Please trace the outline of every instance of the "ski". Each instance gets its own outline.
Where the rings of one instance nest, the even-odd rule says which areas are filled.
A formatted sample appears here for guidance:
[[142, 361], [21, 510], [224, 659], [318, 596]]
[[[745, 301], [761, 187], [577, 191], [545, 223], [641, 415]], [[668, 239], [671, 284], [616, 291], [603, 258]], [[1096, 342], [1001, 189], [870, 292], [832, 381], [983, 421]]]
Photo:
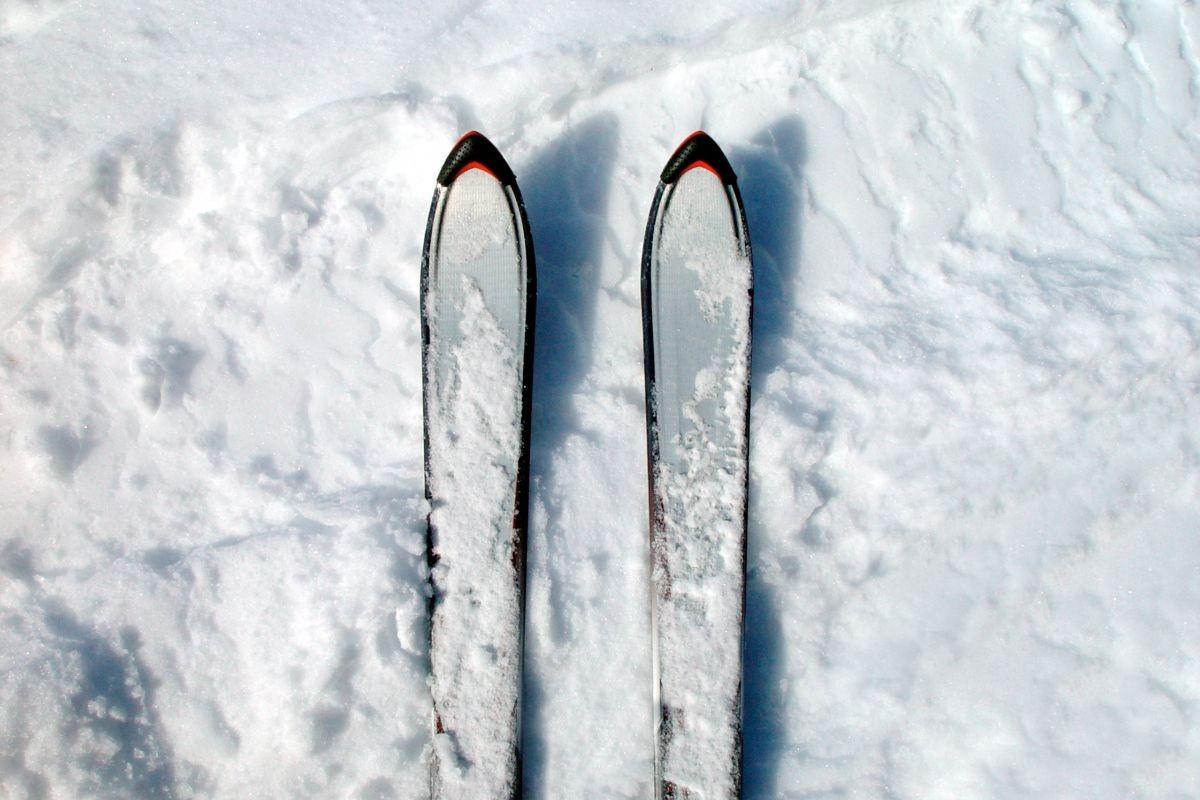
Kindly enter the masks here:
[[752, 270], [749, 236], [735, 174], [719, 146], [704, 132], [695, 132], [680, 145], [662, 171], [648, 220], [642, 259], [642, 294], [648, 458], [656, 797], [665, 800], [741, 797], [742, 642], [744, 625]]
[[513, 172], [490, 140], [473, 131], [455, 143], [438, 176], [427, 225], [421, 275], [425, 495], [429, 503], [427, 557], [430, 574], [429, 623], [433, 743], [430, 765], [430, 787], [433, 800], [510, 800], [521, 795], [521, 694], [523, 651], [525, 560], [535, 287], [534, 252], [524, 206]]

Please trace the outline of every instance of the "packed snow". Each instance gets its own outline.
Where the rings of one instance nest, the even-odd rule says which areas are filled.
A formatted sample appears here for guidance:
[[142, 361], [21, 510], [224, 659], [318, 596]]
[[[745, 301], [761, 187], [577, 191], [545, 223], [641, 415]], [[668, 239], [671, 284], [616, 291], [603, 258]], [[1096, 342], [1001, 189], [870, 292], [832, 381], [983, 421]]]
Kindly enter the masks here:
[[738, 798], [741, 775], [742, 645], [747, 454], [746, 402], [749, 375], [752, 265], [736, 193], [709, 170], [694, 166], [665, 188], [651, 213], [649, 254], [645, 256], [650, 275], [648, 298], [653, 331], [653, 375], [647, 414], [654, 429], [651, 448], [656, 452], [651, 503], [652, 667], [658, 687], [658, 750], [663, 796], [678, 798]]
[[350, 3], [2, 0], [0, 23], [0, 791], [6, 797], [427, 797], [430, 749], [418, 289], [421, 242], [438, 166], [460, 132], [479, 128], [506, 153], [527, 203], [539, 268], [523, 733], [526, 796], [645, 798], [652, 782], [649, 601], [638, 255], [659, 168], [682, 136], [703, 127], [721, 143], [738, 175], [756, 256], [744, 722], [748, 798], [1180, 798], [1200, 796], [1200, 131], [1200, 13], [1194, 3], [943, 0], [612, 5], [487, 3], [412, 10], [371, 0]]

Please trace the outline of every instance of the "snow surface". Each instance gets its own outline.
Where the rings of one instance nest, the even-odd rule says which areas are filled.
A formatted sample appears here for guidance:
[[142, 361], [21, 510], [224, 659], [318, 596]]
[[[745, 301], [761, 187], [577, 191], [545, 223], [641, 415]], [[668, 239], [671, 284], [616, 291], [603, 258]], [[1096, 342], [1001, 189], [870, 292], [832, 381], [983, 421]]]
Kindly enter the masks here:
[[1194, 3], [941, 0], [842, 3], [470, 4], [415, 11], [371, 0], [350, 4], [3, 0], [0, 20], [0, 793], [10, 797], [423, 797], [428, 763], [418, 284], [420, 242], [437, 167], [460, 132], [478, 127], [506, 152], [528, 204], [539, 269], [524, 737], [528, 797], [645, 797], [651, 780], [648, 608], [638, 255], [658, 169], [681, 137], [701, 126], [721, 142], [739, 176], [755, 251], [756, 293], [745, 712], [746, 795], [765, 798], [1179, 798], [1200, 796], [1200, 123], [1200, 15]]
[[708, 169], [691, 168], [665, 189], [655, 210], [649, 270], [654, 365], [653, 400], [656, 451], [654, 516], [659, 517], [651, 538], [654, 640], [652, 644], [661, 708], [658, 741], [661, 778], [673, 798], [738, 798], [741, 772], [742, 648], [747, 452], [746, 404], [750, 362], [751, 262], [735, 193]]

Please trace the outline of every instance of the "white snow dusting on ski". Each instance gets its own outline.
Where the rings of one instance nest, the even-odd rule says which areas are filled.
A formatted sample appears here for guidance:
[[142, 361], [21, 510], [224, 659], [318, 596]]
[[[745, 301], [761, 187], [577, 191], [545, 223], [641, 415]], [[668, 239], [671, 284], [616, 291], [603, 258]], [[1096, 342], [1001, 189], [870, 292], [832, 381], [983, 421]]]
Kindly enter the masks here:
[[511, 341], [488, 311], [478, 287], [471, 284], [463, 290], [461, 341], [453, 348], [450, 378], [430, 397], [433, 509], [431, 523], [438, 532], [432, 580], [439, 596], [431, 661], [435, 674], [433, 696], [443, 734], [435, 736], [439, 781], [446, 797], [505, 797], [511, 792], [512, 760], [520, 684], [519, 622], [521, 609], [515, 587], [512, 520], [517, 456], [519, 452], [520, 374]]
[[623, 4], [619, 12], [563, 2], [418, 8], [385, 3], [12, 1], [0, 4], [0, 685], [0, 795], [7, 797], [426, 798], [432, 746], [426, 647], [419, 292], [420, 250], [436, 169], [457, 135], [477, 127], [501, 147], [520, 180], [540, 258], [523, 746], [526, 796], [645, 798], [653, 777], [639, 265], [646, 216], [664, 156], [697, 127], [719, 140], [739, 177], [755, 251], [755, 295], [745, 687], [745, 796], [755, 798], [1200, 797], [1200, 625], [1200, 390], [1200, 19], [1194, 3], [983, 0]]

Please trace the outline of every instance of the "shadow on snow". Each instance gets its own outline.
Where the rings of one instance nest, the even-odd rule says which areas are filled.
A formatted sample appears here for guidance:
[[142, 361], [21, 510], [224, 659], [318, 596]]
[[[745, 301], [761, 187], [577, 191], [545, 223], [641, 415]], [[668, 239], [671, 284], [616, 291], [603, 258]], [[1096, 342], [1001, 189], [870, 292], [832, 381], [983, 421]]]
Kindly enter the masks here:
[[[532, 496], [538, 495], [541, 483], [552, 480], [553, 458], [571, 431], [579, 429], [571, 401], [592, 362], [594, 317], [600, 288], [599, 275], [604, 238], [606, 213], [617, 134], [616, 120], [611, 114], [601, 114], [572, 127], [538, 154], [533, 164], [518, 175], [535, 243], [537, 287], [530, 472]], [[534, 791], [545, 782], [545, 740], [552, 734], [540, 724], [544, 702], [541, 685], [527, 679], [524, 688], [523, 736], [524, 786]], [[553, 537], [559, 512], [550, 498], [542, 498], [550, 520], [545, 536]], [[555, 621], [563, 603], [551, 602], [552, 628], [560, 629], [564, 623]], [[552, 599], [560, 589], [550, 577]]]
[[[759, 132], [748, 146], [733, 148], [729, 157], [738, 174], [753, 248], [755, 289], [752, 393], [784, 362], [786, 341], [793, 332], [802, 229], [802, 170], [807, 154], [805, 128], [799, 117], [788, 115]], [[748, 563], [743, 685], [744, 693], [744, 797], [751, 798], [777, 797], [778, 770], [788, 747], [786, 731], [786, 698], [782, 694], [783, 662], [782, 621], [776, 588], [760, 578], [753, 566], [759, 561], [760, 546], [753, 511], [760, 498], [769, 497], [769, 488], [755, 485], [752, 479], [748, 543]]]

